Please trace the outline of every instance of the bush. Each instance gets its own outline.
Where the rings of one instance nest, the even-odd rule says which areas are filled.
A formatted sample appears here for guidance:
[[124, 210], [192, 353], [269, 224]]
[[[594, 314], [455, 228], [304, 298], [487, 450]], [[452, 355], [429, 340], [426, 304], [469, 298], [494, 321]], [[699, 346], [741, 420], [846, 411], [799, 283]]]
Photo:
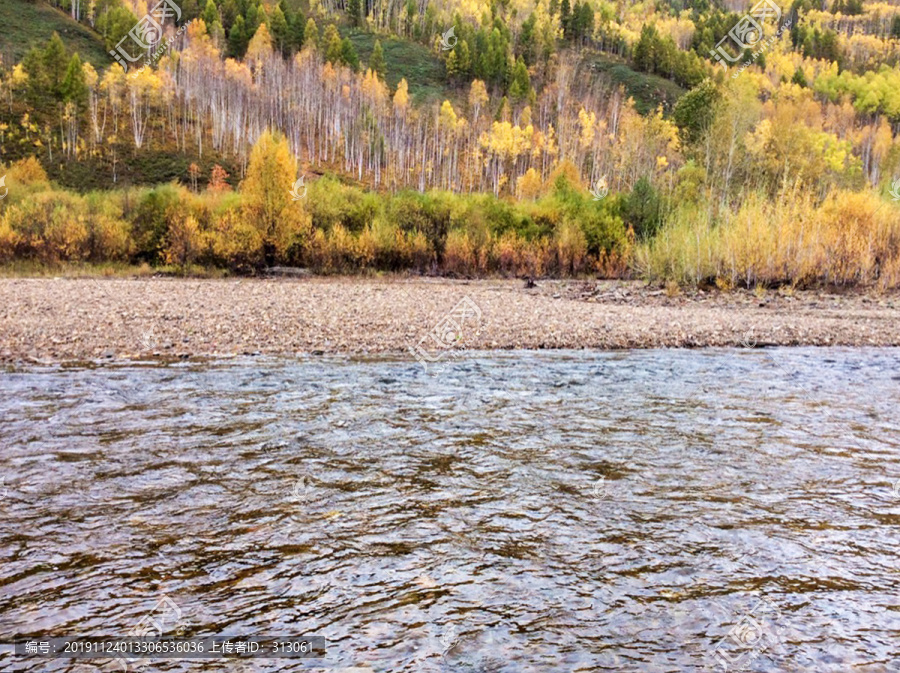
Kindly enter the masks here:
[[406, 233], [419, 233], [423, 235], [433, 253], [436, 264], [440, 266], [442, 261], [451, 218], [451, 210], [449, 200], [438, 193], [421, 194], [416, 192], [406, 191], [399, 193], [390, 199], [388, 207], [388, 217], [397, 224]]
[[331, 177], [325, 177], [309, 184], [307, 202], [313, 227], [329, 231], [337, 224], [355, 234], [362, 232], [366, 226], [370, 226], [381, 209], [381, 200], [377, 194], [346, 185]]
[[154, 265], [163, 262], [169, 223], [170, 219], [178, 215], [183, 201], [188, 195], [188, 191], [174, 184], [166, 184], [153, 189], [143, 191], [138, 198], [138, 202], [132, 217], [132, 231], [138, 259]]
[[123, 216], [122, 210], [121, 195], [113, 193], [95, 192], [85, 196], [86, 213], [85, 217], [88, 231], [89, 260], [96, 263], [103, 262], [127, 262], [134, 253], [134, 245], [130, 226]]
[[263, 236], [257, 227], [241, 215], [237, 209], [231, 209], [224, 212], [217, 220], [214, 227], [209, 236], [211, 252], [213, 262], [221, 266], [225, 266], [235, 271], [244, 273], [252, 271], [260, 267], [263, 261]]
[[787, 195], [780, 203], [770, 203], [763, 194], [751, 194], [736, 212], [725, 212], [720, 222], [713, 222], [705, 209], [684, 205], [671, 215], [656, 237], [642, 244], [636, 254], [636, 266], [650, 280], [669, 279], [684, 283], [717, 282], [723, 286], [754, 287], [758, 285], [876, 284], [885, 289], [900, 286], [900, 218], [895, 207], [882, 202], [873, 193], [835, 191], [818, 205], [811, 196], [796, 193]]
[[11, 205], [4, 214], [3, 238], [6, 246], [13, 245], [16, 257], [36, 260], [43, 263], [54, 264], [63, 261], [81, 261], [87, 258], [89, 251], [88, 229], [85, 222], [85, 206], [82, 198], [62, 191], [47, 190], [33, 195], [25, 201]]
[[631, 193], [625, 200], [623, 206], [623, 211], [625, 222], [632, 227], [638, 240], [645, 240], [655, 235], [661, 224], [661, 200], [653, 186], [646, 177], [642, 177], [636, 183]]

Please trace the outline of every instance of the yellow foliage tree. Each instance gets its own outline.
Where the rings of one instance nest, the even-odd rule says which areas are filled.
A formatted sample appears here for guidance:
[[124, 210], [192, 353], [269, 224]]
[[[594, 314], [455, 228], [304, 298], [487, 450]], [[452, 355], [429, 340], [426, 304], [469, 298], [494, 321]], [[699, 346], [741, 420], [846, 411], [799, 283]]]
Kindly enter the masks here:
[[472, 81], [468, 98], [469, 105], [471, 109], [474, 122], [477, 123], [482, 107], [488, 102], [489, 98], [484, 82], [478, 79]]
[[409, 102], [408, 85], [407, 81], [404, 77], [398, 84], [393, 100], [394, 109], [400, 114], [404, 114], [408, 106]]
[[179, 216], [172, 219], [169, 224], [165, 257], [168, 264], [177, 264], [184, 270], [187, 266], [195, 261], [200, 252], [202, 239], [199, 224], [195, 217], [191, 215]]
[[516, 185], [519, 198], [534, 200], [539, 196], [542, 190], [542, 182], [540, 174], [533, 168], [529, 168], [526, 173], [518, 178]]
[[311, 218], [302, 205], [302, 198], [296, 199], [291, 195], [299, 166], [283, 135], [267, 130], [261, 135], [252, 149], [246, 178], [242, 184], [246, 214], [259, 230], [264, 242], [265, 264], [273, 264], [277, 259], [285, 261], [293, 246], [302, 246], [303, 241], [311, 226]]

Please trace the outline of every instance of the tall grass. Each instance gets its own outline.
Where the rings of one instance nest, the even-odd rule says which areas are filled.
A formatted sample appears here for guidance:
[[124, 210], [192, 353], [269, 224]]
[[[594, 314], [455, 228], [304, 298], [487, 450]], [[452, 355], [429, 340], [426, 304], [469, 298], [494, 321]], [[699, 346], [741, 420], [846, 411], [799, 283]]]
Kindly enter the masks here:
[[774, 203], [757, 194], [750, 194], [736, 211], [726, 211], [715, 219], [702, 207], [688, 205], [675, 210], [659, 234], [637, 248], [634, 263], [639, 272], [651, 280], [672, 280], [688, 284], [709, 282], [750, 287], [757, 285], [876, 285], [883, 289], [900, 287], [900, 209], [872, 193], [837, 190], [818, 204], [810, 195], [795, 193]]

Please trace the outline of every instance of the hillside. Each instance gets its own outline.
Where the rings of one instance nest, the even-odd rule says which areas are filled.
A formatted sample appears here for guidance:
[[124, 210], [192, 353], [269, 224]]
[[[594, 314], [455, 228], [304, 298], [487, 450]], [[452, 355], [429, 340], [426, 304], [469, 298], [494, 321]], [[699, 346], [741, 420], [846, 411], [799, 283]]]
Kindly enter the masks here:
[[[30, 47], [21, 61], [0, 63], [0, 159], [9, 193], [0, 204], [0, 262], [81, 262], [178, 266], [183, 273], [197, 264], [244, 273], [277, 264], [330, 272], [414, 270], [421, 273], [632, 277], [722, 288], [821, 284], [900, 287], [900, 70], [900, 9], [873, 2], [821, 4], [798, 0], [788, 13], [770, 5], [757, 33], [735, 35], [742, 18], [714, 4], [686, 10], [668, 2], [612, 5], [605, 0], [536, 0], [519, 3], [387, 3], [383, 1], [305, 4], [279, 0], [185, 0], [178, 14], [158, 17], [163, 27], [138, 39], [135, 62], [154, 54], [149, 68], [91, 67], [70, 37], [87, 30], [48, 6], [13, 0], [35, 33], [18, 28], [9, 50]], [[95, 20], [108, 46], [129, 35], [147, 6], [139, 0], [105, 0], [91, 17], [75, 16], [82, 25]], [[49, 11], [55, 24], [34, 14]]]
[[78, 53], [96, 68], [107, 67], [112, 61], [105, 50], [102, 38], [88, 27], [73, 20], [68, 14], [39, 0], [35, 3], [24, 0], [3, 0], [0, 4], [0, 55], [5, 63], [14, 63], [19, 61], [31, 47], [45, 44], [54, 33], [58, 33], [69, 51]]
[[437, 103], [456, 94], [447, 78], [443, 63], [426, 47], [411, 41], [392, 38], [379, 37], [371, 33], [355, 31], [346, 32], [363, 62], [370, 62], [376, 39], [380, 39], [383, 48], [386, 65], [386, 75], [385, 80], [390, 89], [395, 90], [401, 78], [407, 80], [413, 104], [422, 105]]

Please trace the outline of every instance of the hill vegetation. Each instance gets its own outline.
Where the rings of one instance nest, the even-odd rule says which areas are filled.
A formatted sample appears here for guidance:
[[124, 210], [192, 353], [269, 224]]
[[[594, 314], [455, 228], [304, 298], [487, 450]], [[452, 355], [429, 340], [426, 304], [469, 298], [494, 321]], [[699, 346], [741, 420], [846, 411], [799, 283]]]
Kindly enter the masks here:
[[[728, 285], [850, 283], [894, 287], [900, 283], [900, 8], [875, 2], [836, 3], [826, 10], [799, 0], [784, 9], [767, 0], [750, 12], [704, 2], [686, 10], [666, 3], [615, 5], [599, 0], [417, 1], [390, 3], [206, 0], [147, 7], [143, 0], [55, 1], [55, 7], [12, 0], [68, 23], [65, 39], [17, 30], [0, 69], [0, 151], [10, 195], [0, 201], [0, 260], [144, 261], [153, 264], [209, 264], [245, 273], [270, 264], [304, 264], [325, 272], [376, 269], [461, 274], [643, 275], [648, 278]], [[114, 53], [119, 64], [97, 57], [97, 44]], [[735, 32], [753, 18], [758, 33]], [[83, 32], [95, 51], [71, 38]], [[159, 19], [159, 31], [145, 18], [148, 11]], [[293, 199], [301, 176], [305, 195]]]

